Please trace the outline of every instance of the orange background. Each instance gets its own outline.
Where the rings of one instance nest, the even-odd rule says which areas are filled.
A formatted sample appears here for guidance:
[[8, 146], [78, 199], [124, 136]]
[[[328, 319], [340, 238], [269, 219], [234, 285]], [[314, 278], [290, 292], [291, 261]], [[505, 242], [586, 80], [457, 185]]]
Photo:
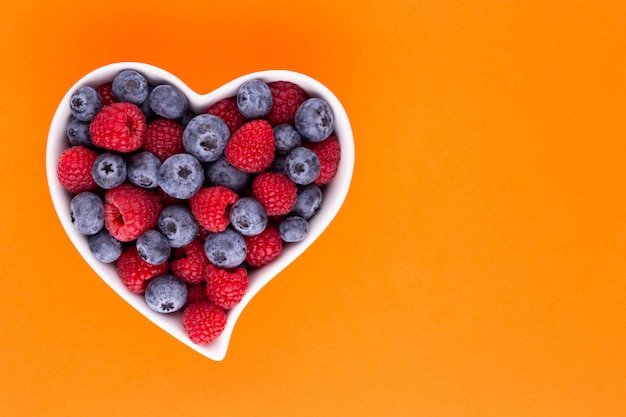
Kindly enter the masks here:
[[[0, 416], [345, 416], [616, 417], [626, 415], [626, 26], [626, 3], [617, 1], [323, 0], [308, 2], [227, 0], [66, 2], [4, 1], [0, 8], [0, 224], [1, 232]], [[246, 73], [269, 68], [301, 71], [325, 83], [343, 101], [354, 128], [357, 161], [350, 194], [335, 221], [313, 246], [258, 294], [238, 321], [225, 361], [213, 363], [175, 340], [134, 311], [95, 275], [72, 247], [56, 218], [46, 185], [44, 160], [48, 127], [60, 98], [85, 73], [110, 62], [145, 61], [172, 72], [201, 94]]]

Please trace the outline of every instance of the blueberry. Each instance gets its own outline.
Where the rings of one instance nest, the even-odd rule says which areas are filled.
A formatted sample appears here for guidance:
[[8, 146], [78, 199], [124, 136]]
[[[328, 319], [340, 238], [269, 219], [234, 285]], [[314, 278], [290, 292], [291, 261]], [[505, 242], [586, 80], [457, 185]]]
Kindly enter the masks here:
[[237, 95], [237, 104], [239, 111], [245, 118], [252, 119], [262, 118], [270, 112], [273, 102], [271, 91], [268, 85], [264, 82], [257, 79], [253, 79], [243, 83], [238, 90]]
[[67, 128], [67, 136], [69, 141], [71, 145], [76, 146], [82, 146], [90, 148], [94, 147], [91, 137], [89, 127], [90, 129], [90, 123], [88, 122], [81, 121], [73, 117], [69, 121]]
[[99, 155], [92, 166], [92, 176], [95, 182], [103, 189], [111, 189], [123, 184], [127, 177], [127, 168], [126, 163], [120, 155], [107, 152]]
[[171, 247], [167, 238], [157, 230], [147, 230], [138, 237], [136, 241], [136, 246], [138, 253], [143, 260], [152, 265], [160, 265], [168, 259], [171, 253]]
[[186, 283], [182, 280], [174, 275], [169, 274], [155, 277], [148, 282], [145, 292], [145, 300], [149, 308], [155, 312], [164, 313], [172, 313], [181, 309], [186, 304], [188, 292]]
[[184, 130], [183, 135], [183, 145], [186, 151], [202, 162], [209, 162], [217, 160], [222, 154], [230, 136], [229, 128], [224, 121], [217, 116], [209, 114], [201, 114], [190, 120]]
[[249, 197], [243, 197], [236, 201], [231, 208], [229, 216], [232, 227], [244, 236], [251, 236], [260, 234], [266, 227], [268, 223], [268, 216], [266, 211], [262, 205], [256, 199]]
[[300, 105], [295, 114], [294, 123], [295, 128], [303, 138], [312, 142], [320, 142], [330, 136], [334, 128], [334, 114], [332, 109], [327, 102], [319, 98], [311, 98], [306, 100]]
[[275, 154], [270, 170], [272, 172], [284, 174], [286, 175], [286, 167], [285, 163], [287, 155], [277, 154]]
[[198, 160], [192, 155], [184, 153], [169, 156], [161, 165], [157, 174], [158, 184], [165, 193], [177, 199], [190, 199], [200, 188], [204, 182], [204, 171], [202, 166]]
[[70, 110], [72, 115], [77, 119], [84, 122], [88, 122], [92, 120], [95, 115], [99, 112], [102, 107], [102, 102], [96, 90], [92, 87], [85, 86], [78, 89], [70, 96]]
[[157, 222], [157, 227], [168, 240], [171, 247], [178, 248], [185, 246], [195, 239], [199, 231], [199, 227], [191, 212], [187, 207], [178, 205], [172, 205], [164, 208], [159, 215]]
[[188, 108], [188, 99], [182, 91], [171, 85], [167, 84], [163, 84], [155, 87], [149, 94], [149, 101], [151, 109], [159, 116], [170, 119], [178, 119], [184, 115]]
[[73, 197], [70, 203], [70, 210], [71, 220], [78, 232], [84, 235], [93, 235], [100, 231], [104, 226], [104, 206], [100, 197], [94, 193], [90, 192], [81, 192]]
[[245, 240], [241, 234], [232, 229], [228, 228], [222, 232], [210, 234], [205, 240], [204, 249], [205, 253], [212, 264], [221, 268], [232, 268], [236, 267], [244, 262], [247, 252], [247, 248]]
[[155, 86], [151, 84], [148, 84], [148, 93], [146, 99], [140, 104], [137, 106], [140, 108], [146, 119], [147, 124], [148, 123], [153, 120], [157, 117], [156, 115], [150, 106], [150, 93], [154, 90]]
[[150, 189], [156, 188], [158, 185], [157, 173], [161, 165], [161, 160], [155, 155], [149, 152], [146, 151], [131, 155], [127, 162], [127, 175], [129, 182], [136, 186], [143, 188]]
[[287, 156], [285, 160], [285, 174], [295, 183], [301, 185], [306, 185], [312, 183], [319, 175], [321, 168], [319, 159], [313, 151], [304, 147], [299, 147], [292, 150]]
[[187, 109], [187, 110], [178, 120], [179, 123], [183, 128], [187, 126], [187, 125], [193, 118], [197, 116], [194, 112], [189, 109]]
[[95, 258], [104, 263], [113, 263], [118, 259], [122, 252], [122, 243], [109, 234], [109, 233], [106, 229], [102, 229], [97, 233], [89, 237], [89, 246], [91, 251]]
[[276, 148], [276, 152], [283, 154], [288, 154], [292, 150], [297, 147], [301, 146], [301, 135], [297, 132], [293, 126], [286, 124], [282, 124], [274, 127], [273, 129], [275, 140]]
[[230, 189], [236, 192], [243, 190], [249, 183], [250, 179], [250, 174], [238, 169], [230, 164], [225, 157], [221, 157], [221, 158], [207, 166], [206, 171], [206, 175], [210, 182], [215, 185], [219, 185]]
[[323, 194], [320, 188], [314, 184], [310, 184], [303, 187], [298, 191], [296, 202], [293, 207], [291, 213], [305, 219], [309, 219], [315, 215], [321, 206]]
[[303, 240], [307, 235], [309, 231], [309, 226], [307, 220], [301, 217], [297, 216], [291, 216], [287, 217], [280, 222], [278, 229], [282, 240], [286, 242], [298, 242]]
[[118, 102], [130, 102], [137, 105], [141, 105], [147, 99], [149, 91], [148, 82], [146, 78], [140, 73], [134, 70], [123, 70], [115, 77], [112, 83], [112, 91], [115, 98]]

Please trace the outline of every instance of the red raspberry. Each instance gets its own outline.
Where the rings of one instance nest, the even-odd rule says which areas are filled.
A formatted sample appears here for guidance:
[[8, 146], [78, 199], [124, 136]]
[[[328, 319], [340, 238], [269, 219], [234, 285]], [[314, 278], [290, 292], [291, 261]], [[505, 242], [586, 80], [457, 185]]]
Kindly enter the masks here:
[[190, 284], [197, 284], [205, 280], [204, 273], [209, 261], [204, 251], [204, 243], [198, 238], [197, 238], [183, 248], [183, 252], [179, 258], [172, 261], [170, 265], [172, 273]]
[[249, 281], [247, 271], [243, 268], [238, 268], [233, 271], [222, 269], [215, 267], [210, 267], [206, 269], [206, 290], [208, 299], [215, 305], [225, 310], [232, 308], [240, 302], [247, 290]]
[[231, 135], [239, 129], [246, 121], [245, 117], [239, 112], [236, 99], [234, 98], [225, 98], [208, 107], [207, 113], [220, 117], [225, 122], [229, 129]]
[[145, 117], [140, 109], [134, 104], [127, 102], [119, 102], [102, 108], [94, 117], [90, 125], [90, 132], [92, 141], [96, 146], [110, 150], [122, 152], [131, 152], [141, 147], [147, 127]]
[[247, 246], [247, 254], [245, 260], [249, 265], [256, 267], [264, 266], [278, 256], [282, 250], [282, 242], [279, 231], [275, 226], [268, 224], [264, 231], [257, 235], [253, 236], [244, 236]]
[[190, 339], [193, 343], [201, 345], [206, 345], [216, 339], [223, 331], [226, 325], [226, 313], [218, 307], [209, 302], [197, 302], [189, 305], [183, 312], [183, 328]]
[[226, 145], [224, 153], [227, 160], [230, 164], [243, 171], [250, 173], [259, 173], [265, 170], [271, 166], [274, 157], [275, 147], [275, 141], [271, 125], [266, 120], [256, 119], [245, 124], [233, 134]]
[[61, 185], [67, 190], [73, 193], [77, 193], [94, 190], [98, 187], [97, 183], [93, 179], [91, 171], [98, 154], [94, 151], [79, 145], [80, 146], [74, 146], [64, 150], [60, 156], [57, 166], [57, 177]]
[[269, 216], [281, 215], [289, 213], [295, 204], [297, 196], [298, 188], [286, 175], [278, 173], [266, 172], [256, 177], [252, 184], [252, 188], [254, 196], [263, 206]]
[[143, 294], [147, 285], [148, 280], [154, 277], [167, 274], [168, 270], [168, 261], [158, 265], [152, 265], [144, 261], [139, 254], [134, 244], [121, 254], [117, 261], [117, 271], [125, 286], [134, 293], [139, 294]]
[[158, 118], [148, 124], [146, 133], [143, 139], [142, 150], [153, 153], [162, 161], [175, 154], [181, 153], [185, 151], [182, 139], [184, 130], [180, 124], [174, 120], [163, 118]]
[[295, 115], [298, 108], [308, 97], [301, 87], [294, 83], [286, 81], [270, 82], [268, 85], [272, 94], [273, 102], [272, 106], [267, 118], [271, 125], [274, 126], [281, 124], [293, 124]]
[[228, 188], [221, 186], [213, 186], [211, 187], [202, 187], [190, 200], [190, 210], [200, 225], [209, 231], [215, 233], [224, 231], [230, 222], [229, 215], [230, 208], [238, 199], [237, 194]]
[[128, 184], [123, 184], [107, 191], [105, 197], [104, 211], [105, 217], [105, 226], [112, 236], [118, 240], [124, 242], [129, 242], [135, 239], [145, 231], [150, 229], [155, 226], [162, 207], [161, 199], [154, 193], [148, 190], [139, 188]]
[[209, 300], [206, 293], [206, 287], [204, 283], [200, 283], [196, 284], [187, 284], [188, 293], [186, 303], [188, 305], [198, 302], [208, 302]]
[[336, 174], [341, 156], [340, 146], [339, 142], [335, 136], [331, 136], [320, 142], [314, 143], [308, 142], [303, 145], [313, 151], [318, 157], [321, 167], [320, 173], [314, 182], [316, 185], [321, 186], [327, 184], [332, 181]]
[[99, 86], [96, 90], [102, 102], [103, 106], [107, 106], [116, 102], [117, 102], [113, 94], [112, 89], [112, 81]]

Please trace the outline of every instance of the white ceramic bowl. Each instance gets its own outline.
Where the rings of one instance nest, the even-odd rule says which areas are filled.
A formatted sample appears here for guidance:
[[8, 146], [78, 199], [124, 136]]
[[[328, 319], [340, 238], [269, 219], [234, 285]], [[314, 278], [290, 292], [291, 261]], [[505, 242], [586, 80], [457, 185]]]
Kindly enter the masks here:
[[[101, 67], [89, 73], [71, 86], [61, 101], [51, 123], [46, 150], [46, 166], [49, 189], [54, 206], [62, 226], [79, 253], [100, 277], [119, 295], [144, 316], [183, 343], [210, 359], [221, 360], [225, 357], [234, 327], [242, 311], [253, 297], [273, 278], [305, 251], [322, 233], [334, 218], [345, 200], [351, 181], [354, 165], [354, 143], [352, 130], [347, 114], [337, 97], [325, 86], [311, 77], [295, 72], [283, 70], [271, 70], [252, 73], [240, 77], [205, 95], [197, 94], [175, 76], [160, 68], [143, 63], [129, 62], [120, 62]], [[134, 69], [145, 75], [152, 84], [169, 83], [183, 91], [189, 99], [190, 109], [197, 113], [205, 112], [209, 105], [223, 98], [235, 96], [238, 88], [243, 82], [252, 79], [260, 79], [268, 82], [284, 80], [293, 82], [301, 86], [310, 96], [323, 98], [332, 106], [335, 116], [335, 133], [341, 145], [341, 158], [336, 178], [325, 187], [321, 210], [310, 220], [310, 231], [305, 240], [294, 244], [286, 244], [281, 254], [269, 264], [250, 273], [249, 287], [242, 301], [235, 307], [228, 311], [226, 328], [216, 340], [205, 346], [195, 344], [189, 340], [182, 327], [182, 313], [164, 314], [157, 313], [148, 308], [142, 296], [130, 292], [122, 283], [113, 264], [106, 264], [97, 260], [90, 251], [87, 238], [76, 231], [70, 219], [69, 210], [71, 195], [59, 183], [56, 173], [56, 166], [60, 155], [69, 145], [66, 132], [67, 123], [70, 118], [69, 101], [71, 94], [80, 87], [89, 85], [95, 87], [110, 81], [123, 69]]]

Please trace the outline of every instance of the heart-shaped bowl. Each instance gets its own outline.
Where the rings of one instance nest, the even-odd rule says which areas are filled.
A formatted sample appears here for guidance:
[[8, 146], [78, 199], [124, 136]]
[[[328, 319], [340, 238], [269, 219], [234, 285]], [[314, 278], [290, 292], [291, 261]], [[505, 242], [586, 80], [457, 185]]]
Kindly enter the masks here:
[[[346, 111], [336, 96], [320, 82], [304, 74], [286, 70], [270, 70], [251, 73], [235, 79], [207, 94], [197, 94], [174, 75], [158, 67], [139, 62], [118, 62], [101, 67], [87, 74], [70, 87], [60, 103], [53, 117], [49, 131], [46, 152], [46, 168], [48, 185], [53, 204], [63, 228], [79, 253], [105, 283], [134, 308], [155, 324], [183, 343], [208, 358], [218, 361], [225, 357], [235, 324], [248, 303], [262, 288], [308, 248], [326, 229], [339, 211], [347, 195], [353, 174], [355, 153], [352, 129]], [[322, 98], [332, 107], [335, 117], [335, 134], [340, 143], [341, 158], [336, 176], [332, 182], [324, 186], [322, 204], [318, 212], [310, 221], [308, 234], [302, 242], [285, 244], [280, 255], [267, 265], [249, 272], [249, 287], [240, 303], [228, 311], [226, 327], [219, 337], [207, 345], [199, 345], [190, 341], [182, 326], [182, 312], [163, 314], [152, 311], [147, 305], [143, 296], [132, 293], [121, 281], [114, 264], [105, 264], [96, 259], [90, 251], [87, 237], [78, 233], [72, 223], [69, 208], [72, 195], [62, 187], [57, 177], [56, 168], [61, 152], [70, 146], [67, 134], [67, 124], [71, 116], [69, 101], [73, 92], [83, 86], [97, 87], [112, 80], [123, 69], [133, 69], [143, 74], [152, 85], [170, 84], [180, 89], [188, 97], [190, 110], [197, 114], [204, 113], [209, 106], [221, 99], [236, 96], [240, 84], [252, 79], [260, 79], [266, 82], [281, 81], [290, 81], [299, 85], [312, 97]]]

